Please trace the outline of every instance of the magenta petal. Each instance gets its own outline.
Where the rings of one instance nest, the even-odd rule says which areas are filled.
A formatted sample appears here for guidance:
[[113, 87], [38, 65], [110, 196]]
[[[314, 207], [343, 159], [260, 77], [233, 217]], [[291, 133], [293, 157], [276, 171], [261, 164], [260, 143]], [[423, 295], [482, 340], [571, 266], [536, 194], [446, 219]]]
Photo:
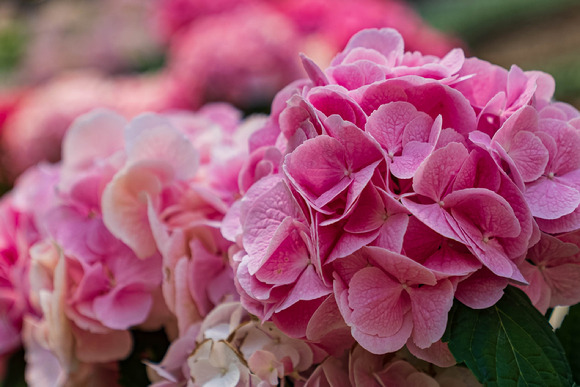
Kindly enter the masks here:
[[580, 204], [580, 192], [573, 188], [546, 177], [542, 177], [531, 184], [527, 184], [524, 196], [529, 206], [533, 216], [544, 219], [556, 219], [573, 212]]
[[396, 177], [400, 179], [408, 179], [412, 178], [422, 162], [429, 156], [433, 149], [433, 145], [427, 143], [417, 142], [409, 142], [403, 149], [402, 156], [394, 156], [392, 164], [390, 166], [390, 172]]
[[307, 267], [309, 263], [310, 257], [309, 251], [299, 230], [294, 227], [285, 233], [284, 239], [265, 261], [263, 261], [259, 268], [255, 273], [257, 279], [266, 284], [279, 285], [284, 285], [294, 283]]
[[273, 314], [272, 320], [278, 328], [291, 337], [297, 338], [301, 338], [305, 337], [308, 323], [316, 311], [324, 301], [325, 297], [306, 301], [300, 301], [277, 313]]
[[519, 131], [513, 139], [511, 147], [507, 152], [515, 164], [524, 181], [529, 182], [533, 181], [540, 177], [544, 172], [548, 161], [548, 152], [539, 138], [530, 132], [524, 131]]
[[461, 242], [465, 240], [464, 234], [461, 231], [457, 223], [449, 213], [437, 203], [431, 204], [418, 204], [406, 198], [402, 198], [403, 205], [421, 222], [434, 231], [448, 238]]
[[408, 285], [416, 285], [420, 284], [435, 285], [436, 281], [434, 274], [427, 268], [406, 256], [377, 247], [369, 246], [371, 247], [365, 247], [362, 251], [375, 266], [380, 267], [398, 280], [401, 284], [405, 283]]
[[351, 328], [351, 332], [356, 341], [364, 348], [368, 351], [374, 354], [382, 354], [394, 352], [402, 348], [410, 337], [413, 326], [411, 313], [407, 313], [404, 317], [404, 319], [400, 329], [392, 335], [387, 337], [366, 334], [354, 326]]
[[331, 293], [332, 289], [328, 288], [324, 283], [317, 272], [315, 270], [313, 265], [308, 265], [297, 280], [294, 286], [282, 304], [276, 308], [275, 313], [277, 313], [293, 305], [299, 301], [310, 301], [327, 295]]
[[418, 114], [417, 109], [410, 103], [400, 101], [389, 103], [382, 105], [370, 115], [365, 128], [365, 131], [372, 135], [391, 157], [401, 150], [403, 139], [403, 133], [406, 127]]
[[384, 218], [386, 215], [384, 206], [381, 197], [374, 186], [375, 185], [370, 184], [362, 191], [355, 209], [352, 214], [348, 217], [348, 221], [344, 227], [344, 230], [350, 233], [363, 233], [376, 230], [377, 228], [381, 227], [385, 220]]
[[245, 231], [243, 235], [243, 245], [251, 258], [250, 269], [253, 275], [266, 257], [271, 253], [270, 249], [276, 248], [286, 237], [286, 232], [294, 228], [295, 219], [303, 219], [303, 214], [284, 181], [280, 181], [258, 198], [247, 212], [243, 226]]
[[449, 280], [442, 280], [434, 286], [424, 286], [417, 288], [412, 288], [409, 292], [412, 306], [413, 322], [413, 329], [412, 338], [414, 343], [420, 348], [426, 348], [441, 339], [446, 327], [448, 313], [453, 303], [454, 294], [454, 290], [453, 286]]
[[406, 234], [409, 218], [408, 214], [403, 213], [390, 215], [381, 228], [379, 234], [373, 244], [374, 245], [397, 253], [401, 253], [405, 232]]
[[540, 229], [544, 232], [554, 234], [569, 232], [575, 231], [580, 228], [580, 206], [571, 213], [567, 215], [561, 217], [557, 219], [550, 220], [538, 218], [536, 221]]
[[446, 146], [432, 153], [419, 167], [416, 171], [413, 186], [415, 192], [428, 197], [439, 203], [452, 179], [457, 173], [468, 156], [467, 150], [463, 145], [453, 142]]
[[[306, 141], [293, 152], [286, 156], [283, 167], [285, 172], [293, 184], [311, 201], [317, 201], [317, 206], [323, 206], [345, 189], [350, 182], [348, 167], [346, 163], [345, 149], [339, 141], [328, 136], [323, 135]], [[316, 199], [325, 194], [326, 199], [322, 201]]]
[[499, 277], [486, 270], [479, 270], [458, 284], [455, 294], [456, 298], [468, 307], [475, 309], [484, 309], [493, 306], [503, 295], [503, 290], [508, 284], [508, 279]]
[[403, 290], [401, 283], [391, 280], [381, 269], [374, 267], [367, 267], [356, 273], [352, 278], [349, 284], [349, 293], [348, 297], [349, 305], [352, 310], [351, 318], [348, 322], [364, 333], [384, 337], [392, 336], [400, 330], [409, 307], [402, 296]]

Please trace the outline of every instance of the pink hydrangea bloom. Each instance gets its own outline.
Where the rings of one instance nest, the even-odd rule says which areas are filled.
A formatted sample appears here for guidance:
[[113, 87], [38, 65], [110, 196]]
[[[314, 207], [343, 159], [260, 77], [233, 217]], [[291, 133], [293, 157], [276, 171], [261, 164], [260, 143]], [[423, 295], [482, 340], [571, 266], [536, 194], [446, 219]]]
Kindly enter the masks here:
[[28, 274], [29, 270], [28, 249], [38, 238], [38, 234], [25, 213], [19, 212], [15, 207], [11, 196], [4, 196], [0, 202], [0, 317], [0, 354], [4, 355], [20, 345], [20, 334], [24, 316], [29, 313], [36, 314], [30, 302], [29, 297], [29, 286]]
[[[479, 112], [467, 92], [474, 75], [460, 50], [453, 50], [441, 58], [405, 52], [402, 37], [392, 29], [366, 30], [355, 35], [324, 71], [307, 57], [301, 57], [309, 80], [296, 81], [281, 91], [273, 103], [270, 119], [250, 140], [251, 157], [243, 166], [239, 181], [244, 197], [230, 208], [222, 226], [222, 234], [239, 247], [231, 252], [242, 305], [263, 320], [271, 320], [288, 335], [307, 339], [336, 354], [341, 348], [328, 346], [327, 335], [349, 336], [347, 332], [365, 349], [380, 355], [407, 347], [415, 356], [447, 366], [454, 361], [441, 339], [454, 297], [472, 308], [486, 308], [496, 303], [509, 283], [527, 284], [525, 256], [541, 238], [528, 189], [551, 168], [563, 176], [575, 169], [575, 158], [550, 143], [563, 143], [577, 116], [571, 107], [557, 104], [550, 108], [548, 82], [545, 74], [511, 71], [510, 98], [495, 130], [486, 134], [478, 123]], [[574, 188], [574, 173], [563, 179], [568, 186]], [[546, 109], [539, 119], [538, 109]]]

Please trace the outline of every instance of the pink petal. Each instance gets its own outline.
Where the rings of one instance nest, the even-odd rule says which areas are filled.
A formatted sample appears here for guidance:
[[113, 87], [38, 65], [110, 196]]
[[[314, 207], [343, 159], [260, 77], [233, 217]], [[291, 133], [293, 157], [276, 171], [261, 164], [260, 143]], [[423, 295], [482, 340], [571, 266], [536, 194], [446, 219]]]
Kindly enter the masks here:
[[381, 106], [369, 116], [365, 131], [375, 138], [388, 154], [393, 155], [400, 151], [402, 147], [404, 129], [418, 114], [417, 109], [409, 103], [400, 101], [388, 103]]
[[315, 270], [313, 265], [308, 265], [301, 274], [290, 292], [282, 304], [277, 307], [275, 311], [277, 313], [300, 301], [308, 301], [320, 298], [331, 293], [332, 289], [326, 286], [320, 277], [320, 276]]
[[284, 162], [283, 168], [290, 180], [305, 197], [320, 207], [325, 205], [343, 191], [351, 182], [349, 167], [346, 163], [345, 149], [339, 141], [327, 136], [319, 136], [313, 139], [306, 141], [293, 152], [287, 155]]
[[402, 322], [401, 327], [397, 332], [390, 336], [386, 337], [366, 334], [355, 326], [351, 328], [353, 337], [365, 349], [374, 354], [382, 354], [394, 352], [402, 348], [410, 337], [412, 330], [412, 317], [411, 313], [407, 313], [404, 317], [404, 321]]
[[99, 158], [104, 159], [110, 156], [115, 152], [123, 147], [123, 129], [127, 123], [126, 119], [122, 116], [114, 112], [103, 109], [98, 109], [75, 120], [71, 127], [68, 131], [63, 141], [63, 163], [68, 168], [83, 168], [93, 163], [95, 159]]
[[527, 184], [524, 196], [528, 204], [533, 216], [545, 219], [556, 219], [573, 212], [580, 204], [580, 192], [575, 189], [551, 179], [543, 177], [530, 184]]
[[124, 330], [144, 322], [152, 306], [152, 298], [150, 293], [141, 286], [135, 285], [124, 287], [117, 287], [105, 295], [95, 299], [94, 306], [96, 317], [106, 326], [113, 329]]
[[484, 309], [493, 306], [503, 295], [503, 290], [508, 284], [508, 279], [499, 277], [495, 275], [487, 270], [479, 270], [466, 279], [459, 282], [455, 293], [455, 297], [464, 304], [469, 307], [475, 309]]
[[148, 196], [156, 196], [161, 190], [161, 183], [157, 175], [145, 167], [135, 166], [124, 173], [120, 173], [108, 184], [103, 193], [102, 202], [103, 221], [111, 233], [133, 249], [140, 258], [144, 258], [153, 254], [157, 248], [149, 225], [147, 209]]
[[75, 339], [76, 353], [79, 361], [90, 363], [102, 363], [124, 359], [130, 354], [132, 347], [132, 339], [129, 331], [112, 331], [106, 334], [95, 334], [88, 331], [82, 331], [77, 328], [73, 330]]
[[162, 161], [168, 164], [174, 172], [176, 177], [181, 180], [186, 180], [192, 178], [196, 173], [199, 163], [199, 155], [187, 137], [172, 126], [169, 120], [154, 114], [148, 113], [135, 118], [129, 125], [126, 130], [126, 137], [128, 158], [127, 162], [129, 165], [147, 160], [154, 161]]
[[361, 270], [354, 275], [349, 283], [348, 300], [352, 313], [348, 323], [366, 334], [387, 337], [396, 334], [402, 327], [405, 315], [409, 310], [408, 300], [403, 297], [403, 288], [400, 283], [393, 281], [378, 268], [374, 267], [368, 267]]
[[452, 142], [446, 146], [432, 153], [419, 167], [416, 171], [413, 183], [413, 187], [415, 192], [430, 198], [437, 202], [441, 200], [449, 184], [454, 176], [459, 170], [468, 156], [468, 153], [464, 146], [458, 143]]
[[441, 339], [447, 324], [447, 315], [453, 303], [454, 293], [454, 288], [449, 280], [443, 280], [438, 282], [436, 286], [424, 286], [416, 288], [412, 288], [409, 292], [412, 306], [413, 324], [412, 341], [420, 348], [427, 348], [437, 341]]
[[392, 164], [390, 166], [390, 172], [396, 177], [400, 179], [409, 179], [413, 177], [422, 162], [430, 155], [433, 150], [433, 145], [427, 143], [415, 142], [410, 142], [403, 147], [403, 152], [401, 156], [394, 156]]
[[331, 64], [335, 65], [341, 61], [345, 54], [357, 47], [363, 47], [373, 49], [381, 53], [386, 58], [388, 58], [391, 65], [394, 64], [395, 59], [403, 55], [404, 45], [402, 37], [395, 30], [385, 28], [383, 29], [368, 29], [357, 33], [350, 39], [343, 52], [336, 57]]
[[529, 182], [536, 180], [544, 173], [548, 160], [548, 152], [539, 138], [530, 132], [524, 131], [519, 131], [512, 140], [512, 145], [508, 152], [515, 164], [524, 181]]

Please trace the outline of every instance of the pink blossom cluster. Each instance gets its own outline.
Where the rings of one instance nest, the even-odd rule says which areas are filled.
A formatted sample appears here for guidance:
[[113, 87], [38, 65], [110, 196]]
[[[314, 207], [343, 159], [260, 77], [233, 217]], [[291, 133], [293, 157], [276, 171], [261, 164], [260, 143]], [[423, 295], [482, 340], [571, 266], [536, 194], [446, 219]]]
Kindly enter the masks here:
[[153, 17], [161, 38], [165, 40], [169, 47], [167, 74], [175, 79], [174, 88], [170, 93], [182, 108], [195, 108], [207, 101], [227, 101], [244, 108], [268, 105], [275, 93], [286, 84], [304, 75], [297, 54], [302, 51], [315, 58], [318, 63], [328, 63], [333, 56], [344, 47], [350, 36], [364, 28], [391, 27], [399, 30], [412, 49], [431, 54], [443, 54], [458, 43], [429, 27], [407, 4], [397, 0], [348, 0], [330, 1], [324, 0], [308, 1], [280, 0], [274, 1], [252, 0], [237, 1], [227, 0], [214, 1], [202, 0], [161, 0], [154, 4]]
[[[120, 362], [134, 349], [131, 329], [164, 330], [172, 343], [162, 362], [147, 364], [153, 386], [277, 386], [290, 381], [297, 386], [477, 386], [469, 370], [459, 367], [442, 338], [454, 299], [475, 310], [495, 305], [509, 284], [522, 288], [541, 313], [550, 307], [580, 303], [580, 191], [580, 112], [568, 105], [551, 100], [555, 85], [549, 75], [513, 67], [507, 70], [475, 58], [466, 59], [460, 48], [439, 57], [405, 50], [402, 36], [393, 29], [366, 29], [354, 35], [324, 71], [304, 54], [301, 58], [307, 78], [292, 82], [274, 97], [271, 114], [246, 117], [229, 104], [207, 104], [197, 112], [143, 113], [132, 119], [116, 101], [117, 112], [101, 108], [75, 118], [63, 138], [61, 162], [37, 164], [20, 176], [13, 190], [0, 199], [0, 361], [24, 344], [30, 386], [118, 385]], [[144, 110], [143, 99], [127, 102], [128, 109]]]
[[230, 208], [221, 229], [225, 237], [239, 246], [232, 256], [236, 283], [244, 308], [264, 321], [271, 321], [289, 336], [308, 340], [335, 354], [353, 341], [374, 354], [392, 353], [405, 347], [416, 356], [442, 366], [455, 363], [442, 339], [454, 298], [471, 308], [486, 308], [498, 302], [508, 284], [522, 287], [540, 311], [558, 305], [571, 305], [580, 301], [577, 283], [580, 272], [579, 234], [580, 188], [580, 113], [569, 105], [551, 101], [555, 83], [548, 74], [512, 67], [509, 71], [476, 58], [465, 59], [461, 49], [454, 49], [442, 58], [404, 51], [403, 38], [393, 29], [370, 29], [357, 33], [324, 71], [303, 55], [302, 60], [310, 79], [293, 82], [276, 96], [268, 123], [250, 139], [251, 155], [239, 178], [246, 183], [244, 196]]
[[238, 299], [227, 254], [230, 243], [220, 235], [220, 222], [231, 203], [238, 197], [237, 172], [247, 155], [248, 135], [266, 119], [257, 116], [242, 122], [240, 112], [227, 105], [207, 105], [199, 113], [143, 114], [130, 121], [110, 110], [96, 110], [75, 120], [64, 138], [62, 160], [59, 164], [40, 164], [21, 176], [12, 192], [2, 198], [0, 209], [0, 355], [8, 354], [24, 343], [27, 359], [26, 381], [35, 386], [83, 385], [94, 377], [104, 386], [118, 379], [117, 361], [127, 357], [133, 348], [130, 328], [155, 329], [165, 327], [171, 337], [179, 337], [222, 301]]

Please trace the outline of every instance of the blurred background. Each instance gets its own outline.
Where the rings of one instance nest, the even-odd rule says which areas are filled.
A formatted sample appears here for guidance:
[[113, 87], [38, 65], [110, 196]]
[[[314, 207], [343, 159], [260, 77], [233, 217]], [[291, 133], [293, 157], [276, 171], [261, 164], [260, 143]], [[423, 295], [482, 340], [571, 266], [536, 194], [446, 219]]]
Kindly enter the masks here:
[[[60, 71], [78, 68], [97, 68], [110, 74], [118, 74], [151, 71], [163, 67], [168, 51], [167, 36], [162, 37], [152, 12], [159, 12], [151, 0], [0, 0], [0, 88], [42, 83]], [[428, 24], [462, 40], [469, 55], [476, 56], [507, 68], [514, 63], [526, 70], [534, 69], [549, 72], [557, 80], [556, 98], [580, 106], [580, 3], [576, 0], [414, 0], [408, 2]], [[215, 8], [229, 5], [226, 0], [215, 1]], [[182, 0], [181, 9], [187, 13]]]

